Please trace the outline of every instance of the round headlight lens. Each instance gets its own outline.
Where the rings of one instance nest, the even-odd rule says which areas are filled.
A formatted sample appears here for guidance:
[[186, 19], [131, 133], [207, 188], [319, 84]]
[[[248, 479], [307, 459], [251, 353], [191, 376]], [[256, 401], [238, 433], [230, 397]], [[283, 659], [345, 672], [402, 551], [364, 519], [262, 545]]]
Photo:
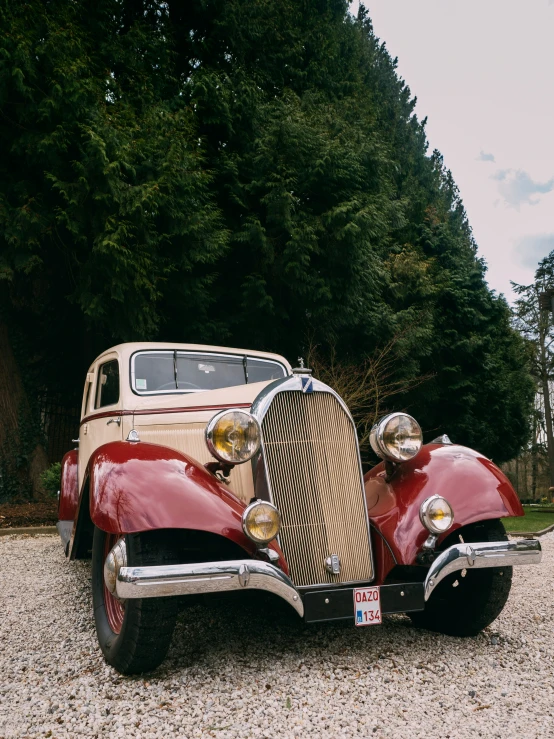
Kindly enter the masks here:
[[448, 530], [452, 525], [454, 518], [454, 514], [452, 508], [446, 499], [438, 495], [434, 495], [424, 501], [421, 506], [420, 511], [420, 518], [424, 526], [433, 534], [440, 534]]
[[272, 504], [261, 501], [256, 501], [247, 507], [244, 512], [242, 518], [242, 524], [245, 534], [253, 541], [257, 544], [267, 544], [277, 536], [279, 532], [281, 524], [280, 515], [278, 511]]
[[422, 447], [422, 434], [420, 426], [414, 418], [407, 414], [401, 413], [393, 413], [380, 420], [372, 429], [370, 436], [370, 444], [377, 455], [385, 459], [398, 462], [404, 462], [416, 456]]
[[250, 413], [238, 409], [222, 411], [210, 420], [206, 429], [206, 442], [211, 453], [222, 462], [232, 464], [239, 464], [247, 461], [259, 450], [261, 434], [258, 422]]

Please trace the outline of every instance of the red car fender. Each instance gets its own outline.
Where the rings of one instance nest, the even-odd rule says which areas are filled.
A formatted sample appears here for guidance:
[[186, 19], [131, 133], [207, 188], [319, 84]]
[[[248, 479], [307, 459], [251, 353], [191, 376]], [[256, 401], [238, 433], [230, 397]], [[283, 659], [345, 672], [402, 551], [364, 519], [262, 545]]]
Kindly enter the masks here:
[[[90, 508], [90, 517], [95, 526], [106, 532], [124, 534], [160, 529], [184, 529], [214, 533], [233, 541], [252, 557], [256, 552], [256, 546], [244, 533], [242, 527], [242, 514], [246, 506], [197, 461], [175, 450], [161, 445], [142, 442], [137, 443], [118, 441], [100, 446], [90, 458], [81, 499], [88, 480]], [[279, 554], [281, 568], [288, 575], [288, 567], [277, 542], [267, 545]]]
[[60, 496], [58, 508], [58, 519], [61, 521], [73, 521], [77, 511], [79, 499], [78, 478], [78, 454], [77, 450], [71, 450], [65, 454], [62, 461], [61, 468], [61, 475]]
[[[380, 548], [393, 555], [398, 565], [412, 565], [429, 533], [420, 520], [419, 514], [421, 503], [427, 498], [436, 494], [443, 496], [452, 506], [454, 513], [454, 524], [437, 542], [459, 528], [478, 521], [523, 515], [522, 506], [510, 482], [500, 469], [484, 456], [473, 450], [462, 446], [429, 444], [424, 446], [415, 458], [398, 466], [389, 483], [385, 479], [384, 463], [380, 463], [366, 474], [364, 479], [369, 518], [378, 535], [374, 537], [375, 544], [381, 538]], [[377, 559], [377, 581], [382, 582], [394, 563], [391, 556]]]

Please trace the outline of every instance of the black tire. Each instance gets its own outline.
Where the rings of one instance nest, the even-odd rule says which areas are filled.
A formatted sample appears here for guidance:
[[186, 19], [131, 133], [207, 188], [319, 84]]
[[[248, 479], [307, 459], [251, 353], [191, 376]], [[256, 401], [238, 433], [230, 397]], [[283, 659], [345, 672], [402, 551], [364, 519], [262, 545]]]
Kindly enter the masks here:
[[[408, 614], [415, 626], [421, 628], [453, 636], [465, 637], [474, 636], [488, 626], [499, 616], [507, 601], [510, 591], [512, 579], [512, 567], [504, 567], [474, 570], [468, 569], [465, 578], [459, 570], [447, 577], [438, 585], [427, 603], [424, 611]], [[469, 525], [451, 535], [443, 544], [444, 549], [459, 541], [459, 534], [466, 543], [485, 541], [504, 541], [508, 539], [502, 522], [498, 520], [490, 520]]]
[[[161, 664], [169, 649], [178, 610], [178, 603], [175, 598], [128, 599], [120, 609], [121, 622], [114, 618], [113, 611], [119, 605], [105, 588], [103, 570], [107, 548], [118, 540], [95, 527], [93, 539], [92, 560], [92, 588], [94, 615], [99, 644], [107, 662], [122, 674], [135, 674], [151, 671]], [[157, 531], [125, 535], [128, 564], [135, 566], [170, 564], [174, 562], [173, 554], [168, 551]]]

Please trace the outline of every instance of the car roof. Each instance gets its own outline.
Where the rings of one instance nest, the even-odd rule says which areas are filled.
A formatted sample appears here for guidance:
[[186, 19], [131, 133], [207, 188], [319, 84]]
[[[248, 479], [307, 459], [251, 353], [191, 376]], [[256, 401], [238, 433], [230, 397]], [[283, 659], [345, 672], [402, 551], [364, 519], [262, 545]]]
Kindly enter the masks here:
[[242, 356], [246, 355], [276, 361], [285, 365], [289, 374], [291, 371], [291, 365], [283, 356], [273, 353], [260, 351], [210, 345], [166, 342], [126, 342], [109, 348], [103, 352], [91, 363], [91, 367], [103, 357], [111, 354], [116, 353], [123, 359], [130, 358], [136, 351], [161, 350], [195, 351], [200, 353], [209, 352], [238, 355]]

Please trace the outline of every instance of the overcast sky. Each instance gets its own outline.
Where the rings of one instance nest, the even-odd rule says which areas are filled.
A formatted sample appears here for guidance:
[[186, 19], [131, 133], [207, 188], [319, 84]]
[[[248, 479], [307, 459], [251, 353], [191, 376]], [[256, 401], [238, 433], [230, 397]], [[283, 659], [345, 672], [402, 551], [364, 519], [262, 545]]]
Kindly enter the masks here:
[[[418, 100], [416, 111], [419, 118], [428, 117], [427, 132], [431, 147], [440, 150], [458, 185], [479, 249], [488, 266], [487, 276], [490, 287], [513, 300], [509, 282], [530, 283], [539, 260], [554, 249], [554, 0], [366, 0], [365, 4], [373, 21], [376, 34], [386, 45], [392, 56], [398, 58], [398, 71]], [[357, 13], [358, 0], [350, 8]]]

